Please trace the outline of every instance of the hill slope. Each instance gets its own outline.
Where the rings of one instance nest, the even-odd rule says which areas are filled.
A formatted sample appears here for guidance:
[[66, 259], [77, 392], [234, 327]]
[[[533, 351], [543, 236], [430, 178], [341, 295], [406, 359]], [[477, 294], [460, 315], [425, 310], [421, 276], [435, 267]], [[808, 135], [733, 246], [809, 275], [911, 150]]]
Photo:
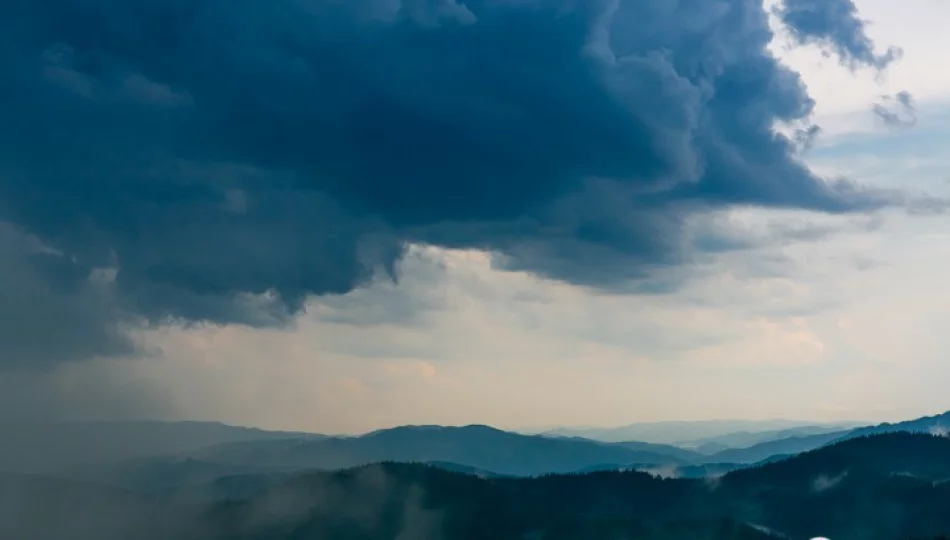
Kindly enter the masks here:
[[704, 462], [709, 463], [756, 463], [772, 456], [795, 454], [812, 450], [841, 439], [850, 432], [839, 432], [830, 433], [781, 439], [761, 443], [745, 448], [732, 448], [720, 451], [705, 457]]
[[695, 450], [701, 453], [710, 454], [732, 448], [745, 448], [764, 443], [785, 439], [819, 435], [836, 432], [842, 433], [853, 426], [837, 425], [832, 426], [822, 425], [810, 425], [776, 430], [760, 431], [744, 431], [696, 440], [676, 442], [677, 446]]
[[950, 530], [950, 483], [944, 481], [950, 477], [950, 439], [919, 434], [894, 433], [869, 437], [857, 437], [783, 460], [728, 474], [715, 485], [725, 512], [738, 518], [756, 522], [796, 537], [838, 537], [858, 539], [932, 537]]
[[847, 433], [846, 437], [857, 437], [876, 434], [889, 433], [899, 431], [903, 431], [917, 433], [928, 433], [942, 435], [947, 434], [950, 430], [950, 411], [941, 414], [895, 423], [884, 423], [873, 426], [868, 426], [855, 429]]
[[726, 449], [715, 452], [700, 461], [705, 463], [716, 462], [743, 463], [754, 463], [775, 455], [795, 454], [816, 449], [831, 443], [869, 435], [899, 432], [946, 434], [950, 429], [950, 411], [942, 414], [896, 423], [888, 423], [845, 430], [822, 433], [806, 436], [797, 436], [768, 441], [743, 448]]
[[521, 435], [483, 426], [452, 427], [418, 426], [377, 431], [361, 437], [311, 440], [261, 441], [220, 445], [194, 453], [198, 459], [223, 463], [301, 469], [337, 469], [384, 461], [413, 462], [447, 462], [504, 475], [533, 475], [570, 472], [594, 465], [625, 465], [633, 463], [668, 464], [684, 464], [687, 460], [656, 452], [600, 443], [581, 439], [566, 439]]

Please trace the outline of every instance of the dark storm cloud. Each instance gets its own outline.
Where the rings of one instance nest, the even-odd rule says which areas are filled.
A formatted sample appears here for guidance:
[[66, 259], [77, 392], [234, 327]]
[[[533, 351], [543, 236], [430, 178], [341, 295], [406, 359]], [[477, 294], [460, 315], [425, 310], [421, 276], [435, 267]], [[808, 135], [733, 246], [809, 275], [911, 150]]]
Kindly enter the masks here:
[[71, 358], [98, 355], [118, 355], [132, 352], [133, 346], [118, 329], [119, 316], [107, 292], [86, 278], [89, 274], [61, 255], [45, 249], [40, 242], [11, 227], [0, 224], [0, 275], [3, 282], [0, 297], [0, 365], [21, 370], [40, 369]]
[[863, 65], [881, 70], [902, 57], [902, 50], [897, 47], [890, 47], [880, 54], [875, 52], [875, 44], [866, 34], [864, 21], [860, 18], [857, 8], [852, 0], [783, 0], [774, 9], [775, 13], [787, 27], [793, 39], [800, 44], [815, 44], [821, 46], [827, 54], [834, 53], [853, 70]]
[[[655, 265], [676, 265], [689, 256], [682, 229], [688, 215], [738, 204], [834, 212], [863, 211], [898, 200], [842, 181], [825, 182], [796, 158], [801, 142], [772, 133], [775, 121], [806, 126], [813, 105], [798, 74], [779, 63], [766, 48], [772, 36], [764, 7], [755, 0], [614, 1], [600, 0], [135, 0], [29, 0], [0, 5], [0, 219], [35, 235], [78, 268], [74, 288], [98, 268], [117, 272], [109, 291], [123, 313], [147, 319], [279, 324], [301, 307], [307, 295], [342, 293], [360, 285], [377, 269], [392, 270], [407, 241], [496, 250], [502, 265], [600, 288], [647, 275]], [[847, 60], [884, 67], [891, 59], [874, 55], [849, 2], [833, 2], [809, 16], [809, 3], [788, 1], [782, 15], [801, 41], [820, 40]], [[77, 357], [111, 352], [116, 344], [103, 337], [101, 351], [75, 348]], [[29, 276], [51, 287], [60, 279], [38, 272]]]

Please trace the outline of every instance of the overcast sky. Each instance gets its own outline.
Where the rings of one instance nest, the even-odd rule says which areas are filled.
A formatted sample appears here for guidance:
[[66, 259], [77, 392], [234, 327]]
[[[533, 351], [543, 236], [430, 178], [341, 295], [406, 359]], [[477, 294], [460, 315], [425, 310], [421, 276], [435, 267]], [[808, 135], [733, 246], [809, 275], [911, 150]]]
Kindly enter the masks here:
[[[385, 42], [400, 2], [360, 1], [326, 15], [328, 1], [276, 1], [252, 41], [228, 21], [228, 64], [198, 14], [168, 16], [154, 1], [133, 9], [114, 1], [46, 0], [20, 24], [43, 30], [2, 45], [3, 57], [37, 78], [0, 91], [21, 112], [11, 113], [0, 159], [0, 242], [9, 247], [0, 264], [8, 278], [0, 288], [0, 335], [8, 344], [0, 377], [8, 407], [76, 418], [204, 419], [273, 428], [355, 433], [400, 424], [488, 424], [504, 428], [727, 418], [882, 421], [950, 410], [950, 297], [943, 286], [950, 263], [950, 217], [941, 212], [950, 193], [950, 71], [941, 68], [949, 43], [950, 3], [943, 0], [855, 0], [864, 29], [825, 30], [789, 16], [772, 15], [772, 51], [801, 77], [815, 105], [810, 117], [802, 112], [802, 97], [755, 54], [755, 22], [733, 21], [727, 8], [758, 13], [755, 3], [736, 0], [656, 8], [659, 23], [638, 28], [636, 9], [563, 8], [585, 25], [583, 47], [605, 65], [606, 86], [643, 125], [626, 126], [583, 78], [591, 73], [550, 51], [571, 48], [578, 26], [524, 7], [527, 2], [404, 2], [416, 47], [466, 47], [450, 53], [378, 53], [369, 37], [351, 57], [370, 51], [379, 66], [317, 96], [295, 62], [309, 53], [325, 66], [354, 60], [314, 37], [361, 29]], [[733, 132], [734, 118], [775, 121], [808, 119], [822, 128], [806, 151]], [[704, 36], [703, 69], [689, 75], [691, 53], [671, 37], [688, 30]], [[337, 114], [364, 95], [374, 96], [370, 129], [350, 128], [365, 117]], [[524, 126], [504, 107], [523, 94], [539, 104]], [[266, 38], [285, 35], [304, 52], [287, 59]], [[452, 137], [463, 132], [486, 145], [484, 151], [460, 152]], [[212, 211], [202, 206], [205, 184], [223, 193]], [[577, 178], [638, 179], [591, 188]], [[443, 43], [426, 37], [452, 25], [463, 29]], [[343, 71], [311, 68], [308, 77], [343, 77]], [[141, 20], [163, 20], [165, 30], [141, 31]], [[525, 36], [512, 38], [507, 6]], [[873, 54], [861, 49], [860, 30], [874, 43]], [[561, 234], [565, 214], [582, 220]], [[624, 45], [638, 60], [620, 61]], [[887, 46], [900, 47], [904, 54], [888, 58]], [[308, 17], [290, 17], [305, 4]]]

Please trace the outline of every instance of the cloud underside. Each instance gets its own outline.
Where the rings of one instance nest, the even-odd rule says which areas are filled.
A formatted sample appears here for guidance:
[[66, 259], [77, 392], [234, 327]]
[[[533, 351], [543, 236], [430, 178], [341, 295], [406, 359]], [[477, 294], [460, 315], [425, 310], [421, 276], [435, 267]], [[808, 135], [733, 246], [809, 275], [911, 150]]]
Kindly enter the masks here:
[[[279, 325], [303, 306], [307, 296], [346, 293], [380, 270], [392, 271], [409, 243], [497, 252], [499, 265], [577, 284], [607, 288], [647, 276], [657, 268], [684, 264], [698, 251], [740, 248], [744, 244], [713, 235], [694, 243], [683, 232], [689, 216], [739, 205], [845, 212], [869, 210], [897, 202], [895, 196], [816, 176], [797, 159], [797, 142], [773, 132], [777, 121], [809, 131], [813, 104], [798, 74], [778, 62], [767, 48], [772, 38], [767, 11], [755, 0], [657, 2], [590, 0], [280, 0], [238, 4], [225, 0], [36, 0], [0, 6], [0, 100], [0, 220], [9, 276], [1, 286], [20, 293], [0, 295], [0, 318], [26, 310], [23, 327], [58, 312], [62, 343], [43, 342], [33, 330], [8, 331], [16, 365], [47, 365], [64, 359], [128, 353], [130, 346], [117, 329], [131, 321], [185, 321]], [[876, 55], [849, 0], [821, 2], [827, 9], [788, 0], [780, 17], [800, 42], [820, 42], [851, 64], [883, 69], [890, 57]]]

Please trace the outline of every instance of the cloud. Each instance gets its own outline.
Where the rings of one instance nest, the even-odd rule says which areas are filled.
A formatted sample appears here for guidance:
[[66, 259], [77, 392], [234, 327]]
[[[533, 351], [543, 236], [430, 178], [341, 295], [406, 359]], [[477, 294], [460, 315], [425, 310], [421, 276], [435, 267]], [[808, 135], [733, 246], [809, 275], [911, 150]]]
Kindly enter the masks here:
[[[839, 223], [846, 231], [821, 239], [761, 247], [752, 252], [721, 251], [673, 295], [602, 294], [520, 272], [493, 270], [489, 254], [414, 247], [400, 264], [398, 285], [381, 275], [369, 285], [344, 294], [310, 298], [306, 314], [294, 320], [293, 327], [256, 329], [232, 325], [159, 326], [138, 337], [150, 348], [161, 347], [163, 354], [144, 360], [112, 359], [64, 364], [56, 369], [56, 402], [74, 418], [157, 417], [171, 419], [217, 419], [232, 423], [283, 429], [354, 433], [405, 423], [484, 423], [509, 428], [551, 424], [618, 425], [640, 420], [750, 417], [879, 422], [915, 417], [944, 408], [942, 387], [947, 339], [939, 324], [950, 316], [950, 306], [931, 288], [950, 256], [946, 235], [927, 234], [944, 230], [943, 219], [896, 216], [871, 233], [851, 216], [803, 216], [797, 226], [806, 229]], [[752, 209], [729, 219], [768, 236], [772, 224], [796, 225], [793, 216]], [[861, 273], [853, 269], [853, 257], [872, 255], [881, 263]], [[785, 255], [777, 273], [761, 272], [760, 267], [776, 255]], [[687, 400], [670, 400], [669, 395], [694, 396]]]
[[[0, 57], [6, 67], [1, 77], [0, 218], [43, 242], [73, 271], [74, 297], [92, 316], [79, 318], [85, 345], [66, 348], [76, 357], [111, 355], [124, 343], [111, 334], [123, 318], [154, 324], [170, 321], [282, 325], [303, 308], [309, 295], [341, 295], [365, 283], [380, 270], [392, 274], [408, 243], [497, 252], [498, 266], [607, 290], [637, 279], [661, 292], [678, 286], [648, 280], [658, 270], [682, 265], [703, 249], [683, 237], [691, 215], [741, 205], [837, 212], [863, 211], [899, 202], [899, 197], [813, 174], [797, 157], [798, 142], [773, 132], [775, 123], [807, 122], [814, 105], [800, 77], [770, 54], [768, 12], [752, 0], [691, 0], [679, 2], [532, 0], [403, 1], [391, 0], [285, 0], [237, 5], [225, 0], [40, 0], [0, 8]], [[803, 2], [786, 2], [784, 18], [802, 40], [819, 39], [844, 58], [884, 68], [894, 58], [873, 56], [852, 9], [823, 9], [817, 18], [805, 17]], [[88, 278], [98, 272], [115, 276], [105, 285], [109, 308], [101, 307]], [[38, 272], [27, 277], [51, 288], [59, 278]], [[39, 363], [57, 362], [64, 355], [51, 349]], [[55, 331], [35, 316], [38, 329], [24, 335]], [[6, 305], [5, 317], [24, 308]]]
[[793, 139], [799, 147], [800, 151], [805, 152], [811, 149], [814, 145], [817, 138], [821, 133], [821, 126], [815, 124], [811, 124], [803, 128], [799, 128], [795, 130]]
[[116, 356], [133, 352], [133, 344], [125, 337], [120, 326], [121, 319], [103, 283], [88, 279], [81, 268], [65, 257], [46, 247], [39, 241], [10, 226], [0, 223], [0, 274], [4, 279], [0, 292], [0, 337], [2, 366], [19, 370], [40, 369], [62, 361], [90, 356]]
[[872, 112], [886, 124], [891, 127], [913, 127], [917, 122], [917, 112], [915, 102], [913, 97], [908, 91], [901, 91], [892, 96], [888, 95], [881, 96], [881, 100], [877, 103], [872, 104]]
[[836, 54], [842, 62], [853, 70], [863, 66], [882, 70], [902, 57], [903, 51], [897, 47], [890, 47], [882, 54], [875, 53], [875, 44], [867, 35], [865, 29], [866, 22], [859, 18], [857, 8], [852, 0], [784, 0], [773, 8], [773, 13], [786, 25], [792, 38], [799, 44], [815, 44], [821, 47], [827, 55]]

